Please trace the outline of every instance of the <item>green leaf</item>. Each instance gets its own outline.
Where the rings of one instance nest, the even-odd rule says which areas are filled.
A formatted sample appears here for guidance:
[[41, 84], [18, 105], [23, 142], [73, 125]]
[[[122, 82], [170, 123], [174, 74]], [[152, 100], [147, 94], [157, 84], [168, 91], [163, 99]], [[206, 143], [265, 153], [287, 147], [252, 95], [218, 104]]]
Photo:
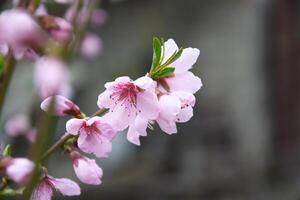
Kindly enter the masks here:
[[158, 66], [159, 66], [161, 58], [161, 56], [162, 44], [160, 39], [156, 37], [154, 37], [153, 40], [153, 55], [151, 69], [150, 71], [156, 70], [154, 69]]
[[171, 57], [169, 58], [168, 59], [165, 63], [163, 63], [161, 67], [162, 67], [162, 68], [171, 64], [177, 60], [182, 55], [183, 49], [184, 48], [181, 48], [179, 49], [173, 53]]
[[1, 76], [4, 70], [5, 58], [5, 57], [0, 55], [0, 76]]
[[7, 157], [5, 156], [11, 156], [12, 152], [12, 149], [10, 144], [7, 144], [4, 149], [3, 152], [3, 156]]
[[166, 67], [162, 69], [161, 70], [154, 74], [153, 73], [153, 77], [151, 78], [156, 79], [157, 79], [165, 77], [171, 76], [175, 70], [175, 68], [171, 67]]

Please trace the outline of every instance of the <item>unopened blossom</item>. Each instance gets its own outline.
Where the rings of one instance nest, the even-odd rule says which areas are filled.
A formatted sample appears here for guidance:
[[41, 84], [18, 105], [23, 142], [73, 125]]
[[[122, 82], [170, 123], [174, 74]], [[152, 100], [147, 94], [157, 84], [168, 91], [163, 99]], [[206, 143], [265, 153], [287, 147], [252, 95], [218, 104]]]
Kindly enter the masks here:
[[158, 115], [159, 111], [158, 101], [157, 97], [155, 93], [155, 82], [150, 78], [145, 76], [133, 81], [127, 76], [117, 78], [114, 82], [109, 82], [105, 84], [105, 91], [99, 95], [97, 104], [101, 108], [108, 108], [110, 109], [109, 113], [105, 115], [106, 120], [108, 120], [116, 130], [122, 130], [129, 126], [134, 121], [137, 116], [147, 120], [155, 119]]
[[41, 109], [45, 111], [46, 112], [48, 111], [50, 107], [52, 102], [54, 101], [54, 112], [53, 114], [57, 116], [63, 116], [70, 115], [75, 117], [79, 117], [81, 116], [81, 112], [79, 107], [74, 103], [70, 100], [63, 96], [59, 95], [54, 95], [56, 96], [51, 96], [45, 99], [41, 104]]
[[64, 42], [70, 40], [73, 34], [72, 29], [73, 31], [72, 25], [66, 20], [62, 18], [58, 17], [53, 17], [53, 21], [54, 25], [53, 27], [49, 27], [48, 30], [50, 34], [53, 39], [59, 42]]
[[87, 33], [83, 39], [81, 45], [80, 52], [83, 56], [88, 58], [92, 58], [100, 54], [102, 50], [102, 41], [98, 35], [91, 33]]
[[58, 94], [60, 94], [68, 97], [71, 93], [72, 90], [70, 85], [69, 78], [69, 72], [67, 67], [64, 63], [64, 62], [58, 59], [50, 57], [41, 57], [35, 64], [34, 80], [39, 94], [42, 99]]
[[69, 134], [76, 135], [79, 133], [79, 137], [77, 142], [78, 146], [83, 152], [95, 154], [99, 158], [108, 156], [112, 149], [112, 145], [111, 140], [115, 137], [116, 133], [111, 126], [107, 123], [102, 121], [101, 117], [93, 117], [88, 119], [78, 119], [74, 118], [69, 120], [66, 125], [66, 129]]
[[173, 92], [169, 94], [163, 95], [159, 98], [160, 112], [159, 116], [156, 120], [160, 127], [163, 131], [169, 134], [172, 134], [177, 133], [176, 122], [186, 122], [190, 120], [193, 115], [193, 107], [195, 104], [195, 98], [193, 94], [187, 92], [183, 92], [181, 91], [179, 92]]
[[30, 124], [28, 118], [28, 117], [23, 114], [19, 114], [11, 118], [7, 121], [5, 125], [5, 129], [8, 135], [15, 137], [16, 136], [22, 135], [22, 134], [30, 129]]
[[27, 180], [29, 177], [31, 173], [34, 168], [34, 163], [31, 161], [25, 158], [3, 158], [1, 161], [1, 165], [3, 165], [5, 169], [7, 176], [15, 182], [20, 184], [24, 184]]
[[[196, 62], [200, 54], [199, 48], [185, 48], [182, 53], [180, 57], [172, 63], [171, 62], [170, 66], [175, 68], [174, 74], [171, 76], [157, 80], [158, 85], [160, 89], [167, 89], [162, 87], [167, 84], [169, 92], [179, 91], [183, 91], [193, 93], [197, 92], [202, 86], [201, 79], [193, 74], [193, 73], [189, 71]], [[165, 63], [178, 49], [178, 47], [173, 39], [168, 39], [164, 44], [164, 58], [161, 63]]]
[[5, 129], [8, 135], [13, 137], [22, 136], [26, 137], [32, 144], [35, 140], [37, 132], [35, 128], [31, 127], [29, 120], [27, 116], [23, 114], [19, 114], [11, 118], [7, 121], [5, 125]]
[[45, 172], [45, 173], [40, 181], [38, 185], [34, 190], [31, 197], [31, 200], [51, 200], [53, 195], [53, 190], [59, 191], [62, 195], [67, 196], [77, 196], [81, 194], [80, 188], [77, 183], [69, 179], [65, 178], [55, 178], [49, 175]]
[[16, 59], [20, 59], [28, 56], [31, 57], [30, 54], [34, 52], [33, 48], [34, 49], [41, 47], [44, 44], [46, 36], [44, 32], [41, 28], [30, 15], [26, 11], [17, 9], [14, 9], [5, 11], [0, 14], [0, 45], [7, 45], [13, 54]]
[[74, 170], [77, 177], [84, 183], [92, 185], [97, 185], [101, 184], [101, 180], [103, 173], [102, 169], [99, 167], [94, 159], [90, 159], [86, 157], [81, 155], [79, 152], [75, 151], [74, 151], [70, 153], [70, 156], [72, 160]]

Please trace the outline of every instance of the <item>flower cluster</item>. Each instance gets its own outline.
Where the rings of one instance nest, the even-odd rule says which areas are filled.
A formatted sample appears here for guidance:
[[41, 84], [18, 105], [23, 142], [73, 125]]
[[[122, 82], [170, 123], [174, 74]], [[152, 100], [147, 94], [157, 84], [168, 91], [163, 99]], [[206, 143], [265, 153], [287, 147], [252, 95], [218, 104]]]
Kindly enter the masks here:
[[[173, 39], [165, 40], [157, 38], [153, 38], [153, 56], [151, 68], [145, 75], [134, 80], [127, 76], [118, 77], [114, 81], [104, 84], [105, 90], [99, 94], [97, 101], [98, 111], [88, 117], [71, 99], [73, 92], [69, 68], [64, 58], [73, 54], [70, 50], [75, 50], [88, 58], [95, 56], [101, 51], [102, 45], [101, 40], [91, 32], [84, 35], [79, 34], [89, 25], [102, 25], [106, 18], [106, 13], [102, 10], [96, 9], [91, 12], [89, 1], [56, 0], [57, 3], [66, 4], [68, 8], [63, 18], [49, 15], [45, 4], [38, 4], [37, 8], [24, 9], [22, 1], [14, 1], [16, 8], [2, 12], [0, 16], [0, 57], [12, 57], [16, 60], [27, 59], [35, 63], [34, 80], [38, 94], [42, 101], [40, 106], [43, 111], [58, 117], [70, 117], [66, 124], [66, 131], [59, 141], [42, 156], [33, 162], [26, 158], [15, 158], [11, 156], [10, 146], [6, 147], [0, 157], [0, 169], [5, 175], [4, 188], [8, 181], [12, 181], [25, 187], [34, 170], [41, 173], [31, 195], [31, 200], [51, 199], [55, 190], [66, 196], [75, 196], [81, 193], [80, 188], [76, 182], [66, 178], [55, 178], [49, 174], [47, 169], [43, 162], [45, 157], [60, 147], [68, 156], [78, 179], [83, 183], [91, 185], [98, 185], [102, 183], [103, 170], [92, 157], [101, 158], [108, 158], [113, 148], [113, 139], [127, 129], [127, 140], [136, 145], [141, 145], [140, 136], [147, 136], [147, 129], [153, 129], [153, 124], [157, 123], [161, 130], [169, 135], [177, 133], [177, 123], [183, 123], [189, 121], [192, 117], [196, 99], [194, 95], [202, 86], [201, 79], [193, 74], [190, 70], [198, 59], [200, 52], [197, 48], [179, 48]], [[10, 136], [26, 136], [31, 142], [35, 142], [36, 131], [24, 115], [18, 115], [7, 121], [5, 129]], [[67, 55], [62, 55], [61, 49], [66, 50]]]
[[[140, 136], [146, 136], [148, 127], [156, 121], [160, 128], [168, 134], [173, 134], [177, 132], [176, 123], [188, 122], [193, 115], [193, 107], [195, 104], [195, 98], [194, 93], [198, 91], [202, 86], [201, 80], [191, 72], [189, 71], [195, 63], [199, 55], [199, 50], [193, 48], [179, 49], [173, 39], [170, 39], [160, 46], [161, 51], [160, 60], [150, 72], [136, 80], [131, 80], [128, 76], [119, 77], [115, 81], [106, 83], [105, 86], [106, 90], [99, 95], [97, 103], [100, 111], [105, 111], [103, 116], [97, 116], [95, 115], [88, 117], [80, 111], [79, 107], [63, 96], [57, 96], [49, 97], [41, 104], [41, 108], [47, 112], [54, 102], [54, 115], [59, 116], [64, 116], [69, 115], [74, 117], [66, 123], [66, 134], [73, 135], [72, 142], [65, 147], [69, 154], [73, 164], [74, 171], [77, 176], [83, 183], [96, 185], [101, 183], [101, 178], [103, 174], [102, 169], [96, 164], [95, 160], [83, 156], [79, 151], [89, 154], [93, 154], [98, 158], [107, 158], [112, 150], [112, 141], [118, 132], [128, 128], [127, 135], [127, 140], [134, 144], [140, 145]], [[173, 69], [167, 73], [162, 73], [167, 69]]]
[[[47, 8], [44, 4], [40, 4], [33, 14], [30, 13], [22, 7], [18, 7], [5, 11], [0, 14], [0, 56], [7, 56], [10, 52], [16, 60], [26, 59], [35, 62], [34, 82], [36, 86], [37, 92], [42, 99], [53, 95], [60, 94], [68, 97], [72, 97], [72, 91], [69, 68], [67, 64], [60, 58], [63, 55], [57, 55], [57, 53], [49, 52], [48, 48], [49, 44], [57, 49], [56, 46], [65, 46], [69, 48], [73, 48], [80, 53], [83, 57], [92, 58], [98, 55], [102, 49], [102, 41], [98, 36], [90, 32], [86, 34], [81, 38], [77, 38], [79, 34], [75, 33], [75, 27], [79, 30], [84, 29], [87, 25], [100, 26], [105, 22], [107, 16], [104, 10], [95, 9], [90, 16], [89, 1], [84, 1], [84, 5], [78, 11], [79, 1], [65, 1], [57, 0], [56, 2], [69, 5], [64, 17], [59, 17], [53, 16], [48, 13]], [[14, 1], [16, 7], [20, 1]], [[79, 40], [78, 44], [75, 42]]]

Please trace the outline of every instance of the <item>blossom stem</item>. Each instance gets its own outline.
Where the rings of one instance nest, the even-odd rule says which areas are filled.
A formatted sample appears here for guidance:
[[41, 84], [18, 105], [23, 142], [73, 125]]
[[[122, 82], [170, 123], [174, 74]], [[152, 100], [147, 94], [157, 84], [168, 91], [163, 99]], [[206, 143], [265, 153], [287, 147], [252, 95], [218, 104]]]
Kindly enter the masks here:
[[105, 108], [102, 108], [92, 114], [91, 117], [100, 116], [104, 115], [107, 111], [108, 112], [109, 109]]
[[41, 162], [45, 161], [51, 154], [59, 148], [63, 146], [67, 140], [75, 136], [68, 134], [67, 134], [63, 136], [54, 144], [42, 155]]
[[4, 71], [1, 77], [0, 78], [0, 114], [1, 114], [3, 106], [7, 92], [7, 90], [9, 86], [11, 79], [12, 76], [14, 71], [15, 65], [15, 59], [14, 59], [12, 54], [10, 53], [9, 53], [6, 59], [6, 61], [4, 67]]

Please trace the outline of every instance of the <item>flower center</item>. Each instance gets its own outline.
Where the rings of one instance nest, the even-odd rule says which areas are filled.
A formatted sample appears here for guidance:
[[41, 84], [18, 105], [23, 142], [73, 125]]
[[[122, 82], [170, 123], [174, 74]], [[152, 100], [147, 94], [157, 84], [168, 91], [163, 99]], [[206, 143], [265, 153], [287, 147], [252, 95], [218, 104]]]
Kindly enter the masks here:
[[96, 124], [87, 125], [86, 123], [83, 128], [84, 128], [85, 132], [89, 135], [95, 133], [99, 133], [100, 135], [101, 131], [94, 125]]
[[110, 97], [114, 102], [115, 100], [115, 104], [121, 103], [121, 106], [125, 105], [125, 108], [129, 106], [133, 106], [136, 107], [137, 95], [137, 94], [139, 91], [138, 87], [136, 86], [132, 83], [120, 83], [115, 86], [114, 87], [114, 91], [110, 96]]

